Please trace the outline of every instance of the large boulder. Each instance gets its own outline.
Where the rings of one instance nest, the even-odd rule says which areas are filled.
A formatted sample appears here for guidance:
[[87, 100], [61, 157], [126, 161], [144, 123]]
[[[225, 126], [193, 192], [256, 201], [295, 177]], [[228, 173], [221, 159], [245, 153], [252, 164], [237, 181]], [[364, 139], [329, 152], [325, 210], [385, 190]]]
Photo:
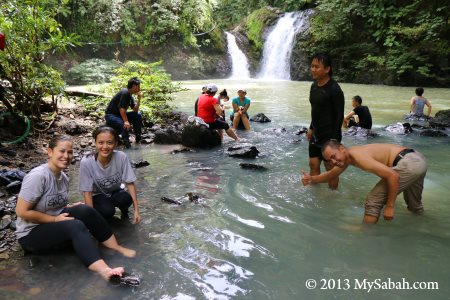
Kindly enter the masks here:
[[181, 136], [181, 144], [188, 147], [205, 148], [216, 146], [221, 144], [221, 139], [219, 133], [215, 130], [211, 130], [207, 124], [200, 118], [191, 116], [188, 120], [182, 131]]
[[181, 143], [182, 139], [182, 132], [175, 127], [171, 126], [166, 128], [157, 130], [154, 134], [154, 143], [159, 144], [177, 144]]
[[446, 110], [443, 110], [439, 111], [436, 113], [434, 118], [429, 121], [430, 126], [435, 127], [450, 127], [450, 109]]

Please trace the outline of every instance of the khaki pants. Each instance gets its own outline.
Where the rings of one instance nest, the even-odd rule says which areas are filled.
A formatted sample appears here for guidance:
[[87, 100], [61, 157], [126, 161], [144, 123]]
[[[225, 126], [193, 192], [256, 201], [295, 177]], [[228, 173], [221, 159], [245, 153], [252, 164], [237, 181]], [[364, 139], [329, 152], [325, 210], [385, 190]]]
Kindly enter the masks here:
[[[399, 187], [398, 194], [403, 193], [404, 199], [409, 210], [416, 213], [420, 213], [423, 212], [422, 195], [424, 179], [427, 171], [427, 166], [425, 157], [420, 153], [416, 151], [405, 155], [393, 169], [399, 174]], [[375, 186], [368, 194], [365, 205], [365, 214], [367, 215], [374, 216], [378, 218], [384, 205], [387, 203], [387, 186], [386, 181], [382, 179]]]

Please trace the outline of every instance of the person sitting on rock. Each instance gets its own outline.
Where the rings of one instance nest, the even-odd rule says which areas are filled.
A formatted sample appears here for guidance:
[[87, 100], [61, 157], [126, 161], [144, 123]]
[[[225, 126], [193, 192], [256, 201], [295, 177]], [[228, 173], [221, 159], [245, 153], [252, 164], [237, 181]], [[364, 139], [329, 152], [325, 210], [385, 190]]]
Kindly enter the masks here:
[[415, 91], [416, 95], [411, 98], [410, 103], [410, 113], [418, 117], [422, 117], [424, 115], [423, 110], [424, 110], [424, 106], [427, 106], [428, 109], [426, 117], [430, 117], [432, 107], [428, 99], [427, 99], [422, 96], [425, 90], [421, 87], [417, 87]]
[[230, 119], [233, 123], [233, 127], [235, 130], [239, 128], [240, 122], [246, 130], [251, 130], [250, 126], [249, 117], [247, 112], [250, 106], [251, 100], [245, 96], [247, 93], [245, 89], [242, 88], [237, 90], [238, 97], [233, 98], [232, 103], [233, 109], [230, 114]]
[[[105, 219], [109, 219], [114, 216], [116, 206], [120, 209], [123, 218], [128, 218], [128, 211], [132, 203], [134, 208], [134, 224], [140, 223], [140, 217], [135, 182], [137, 179], [127, 156], [124, 152], [114, 150], [118, 142], [118, 136], [114, 129], [110, 127], [104, 126], [96, 129], [93, 134], [96, 150], [96, 152], [83, 157], [80, 163], [79, 176], [79, 191], [83, 194], [84, 200], [87, 205], [96, 209]], [[121, 188], [122, 183], [126, 184], [128, 192]]]
[[372, 125], [372, 119], [370, 111], [367, 106], [362, 106], [362, 98], [357, 95], [352, 98], [352, 104], [353, 110], [346, 115], [343, 122], [343, 127], [346, 128], [354, 126], [361, 127], [367, 129], [371, 129]]
[[214, 84], [208, 84], [206, 89], [206, 93], [199, 97], [198, 106], [198, 117], [202, 118], [209, 126], [210, 129], [215, 130], [215, 129], [219, 130], [223, 129], [228, 135], [236, 141], [240, 140], [230, 127], [227, 122], [226, 122], [217, 117], [221, 115], [223, 111], [220, 106], [218, 100], [213, 96], [218, 92], [218, 87]]
[[[134, 131], [136, 137], [134, 142], [139, 143], [141, 139], [142, 117], [139, 111], [140, 103], [142, 96], [140, 89], [140, 81], [136, 76], [128, 80], [127, 88], [119, 91], [111, 100], [105, 111], [105, 116], [106, 124], [114, 129], [121, 134], [125, 147], [130, 148], [131, 146], [129, 138], [129, 133], [132, 123]], [[137, 94], [137, 101], [134, 100], [133, 94]], [[127, 112], [128, 107], [132, 107], [132, 111]]]
[[27, 253], [39, 254], [52, 252], [70, 243], [82, 262], [92, 271], [96, 272], [106, 279], [110, 279], [113, 276], [122, 276], [124, 272], [123, 267], [110, 268], [101, 257], [96, 242], [100, 242], [104, 246], [114, 250], [127, 257], [135, 257], [136, 251], [120, 246], [104, 218], [94, 209], [79, 202], [69, 205], [69, 179], [63, 170], [70, 166], [73, 156], [73, 144], [70, 136], [57, 135], [49, 142], [47, 153], [49, 158], [47, 163], [41, 165], [31, 170], [24, 178], [18, 198], [16, 208], [17, 219], [16, 224], [16, 235], [21, 246]]

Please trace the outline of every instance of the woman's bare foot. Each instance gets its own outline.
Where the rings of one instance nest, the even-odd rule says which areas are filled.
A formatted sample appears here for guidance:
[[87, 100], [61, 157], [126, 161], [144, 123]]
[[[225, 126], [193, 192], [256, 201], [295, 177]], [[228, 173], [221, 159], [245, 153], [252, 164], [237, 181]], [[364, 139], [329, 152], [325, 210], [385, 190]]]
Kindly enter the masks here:
[[109, 267], [100, 272], [99, 273], [105, 280], [109, 280], [112, 276], [117, 276], [121, 277], [122, 276], [124, 272], [124, 268], [123, 267], [109, 268]]
[[131, 258], [136, 256], [136, 251], [131, 249], [129, 249], [119, 245], [115, 250], [123, 255], [123, 256]]

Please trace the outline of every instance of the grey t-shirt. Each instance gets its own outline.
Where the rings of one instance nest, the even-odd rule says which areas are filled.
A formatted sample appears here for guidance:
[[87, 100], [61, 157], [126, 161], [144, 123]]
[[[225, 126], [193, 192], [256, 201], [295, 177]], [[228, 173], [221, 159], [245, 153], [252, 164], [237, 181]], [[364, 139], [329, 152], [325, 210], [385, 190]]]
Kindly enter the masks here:
[[86, 192], [91, 192], [95, 195], [99, 194], [103, 194], [109, 197], [112, 193], [120, 189], [121, 183], [132, 183], [137, 179], [126, 154], [121, 151], [113, 151], [112, 158], [108, 165], [107, 164], [104, 168], [99, 161], [95, 159], [95, 155], [90, 155], [83, 157], [80, 164], [79, 177], [79, 190], [81, 193]]
[[[69, 178], [65, 173], [61, 172], [60, 178], [56, 178], [47, 163], [33, 169], [24, 177], [19, 195], [19, 197], [28, 202], [34, 204], [33, 210], [41, 212], [50, 215], [55, 216], [59, 215], [68, 204], [69, 186]], [[16, 236], [19, 238], [26, 236], [35, 226], [39, 225], [25, 220], [17, 216], [16, 227]]]

